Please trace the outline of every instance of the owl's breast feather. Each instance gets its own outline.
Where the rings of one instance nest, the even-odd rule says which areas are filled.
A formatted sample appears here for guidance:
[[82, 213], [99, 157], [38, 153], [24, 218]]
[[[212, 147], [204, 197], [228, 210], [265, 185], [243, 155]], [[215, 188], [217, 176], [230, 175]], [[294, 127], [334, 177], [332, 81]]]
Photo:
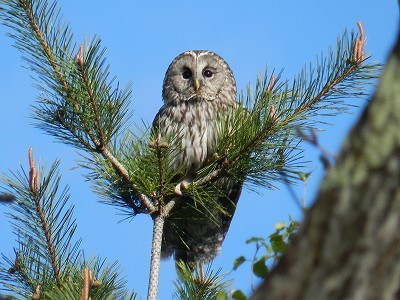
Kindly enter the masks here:
[[220, 135], [221, 121], [221, 116], [225, 113], [215, 102], [203, 101], [193, 101], [188, 102], [183, 102], [179, 105], [170, 105], [163, 107], [158, 116], [158, 125], [162, 138], [168, 141], [174, 141], [177, 143], [176, 148], [172, 153], [172, 159], [171, 167], [175, 170], [180, 170], [186, 173], [193, 174], [205, 165], [209, 161], [216, 151], [217, 143], [217, 139]]

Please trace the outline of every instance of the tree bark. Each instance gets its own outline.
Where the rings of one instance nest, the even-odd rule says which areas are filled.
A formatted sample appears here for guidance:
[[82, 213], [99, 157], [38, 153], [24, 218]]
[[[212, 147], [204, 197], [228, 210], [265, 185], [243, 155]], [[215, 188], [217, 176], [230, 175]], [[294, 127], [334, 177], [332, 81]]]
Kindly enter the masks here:
[[261, 285], [251, 299], [268, 299], [400, 299], [400, 38], [390, 57], [380, 83], [374, 96], [345, 142], [335, 167], [328, 172], [321, 186], [315, 203], [306, 215], [304, 221], [296, 239], [276, 267]]
[[148, 290], [147, 300], [156, 300], [158, 295], [158, 288], [160, 268], [161, 254], [162, 240], [163, 230], [165, 218], [162, 214], [158, 214], [154, 216], [153, 223], [153, 233], [151, 253], [150, 272]]

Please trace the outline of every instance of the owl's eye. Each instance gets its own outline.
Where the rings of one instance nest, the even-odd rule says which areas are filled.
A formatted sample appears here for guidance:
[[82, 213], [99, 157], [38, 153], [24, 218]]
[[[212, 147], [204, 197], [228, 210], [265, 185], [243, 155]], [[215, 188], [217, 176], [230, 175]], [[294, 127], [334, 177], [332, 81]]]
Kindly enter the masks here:
[[207, 69], [206, 68], [203, 72], [203, 75], [208, 78], [212, 77], [213, 76], [213, 72], [211, 70]]
[[192, 72], [188, 69], [187, 69], [182, 73], [182, 77], [185, 79], [188, 79], [192, 77]]

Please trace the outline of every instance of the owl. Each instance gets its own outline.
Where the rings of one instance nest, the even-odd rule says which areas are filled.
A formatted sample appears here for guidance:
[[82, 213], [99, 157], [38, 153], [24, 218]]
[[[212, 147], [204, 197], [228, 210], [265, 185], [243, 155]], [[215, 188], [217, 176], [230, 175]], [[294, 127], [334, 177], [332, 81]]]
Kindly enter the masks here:
[[[226, 62], [218, 55], [210, 51], [198, 50], [191, 50], [183, 53], [176, 57], [169, 66], [164, 79], [162, 95], [164, 104], [156, 116], [153, 123], [153, 130], [166, 141], [175, 138], [178, 144], [171, 156], [170, 168], [182, 174], [185, 181], [190, 182], [196, 177], [198, 171], [212, 162], [216, 155], [218, 143], [221, 137], [222, 125], [223, 120], [237, 109], [238, 105], [236, 98], [236, 84], [232, 71]], [[233, 216], [242, 186], [241, 182], [232, 177], [223, 177], [214, 182], [223, 193], [212, 199], [221, 209], [217, 209], [214, 204], [207, 207], [196, 205], [190, 197], [181, 196], [166, 220], [163, 230], [162, 257], [167, 258], [173, 255], [176, 261], [182, 260], [190, 265], [198, 263], [208, 263], [219, 253]]]

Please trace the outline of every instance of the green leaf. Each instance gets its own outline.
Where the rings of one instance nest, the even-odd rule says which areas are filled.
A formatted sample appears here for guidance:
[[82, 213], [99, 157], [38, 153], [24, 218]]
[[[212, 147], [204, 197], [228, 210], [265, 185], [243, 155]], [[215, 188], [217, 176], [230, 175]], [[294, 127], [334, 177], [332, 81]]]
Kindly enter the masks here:
[[246, 244], [257, 242], [262, 241], [265, 239], [263, 238], [257, 237], [253, 237], [251, 238], [247, 240], [246, 239]]
[[275, 253], [282, 253], [285, 249], [286, 248], [286, 244], [284, 240], [283, 239], [282, 235], [273, 234], [270, 238], [270, 242], [273, 250]]
[[227, 292], [221, 291], [219, 292], [218, 292], [216, 296], [216, 300], [227, 300], [229, 299], [227, 294], [225, 293]]
[[311, 172], [305, 172], [307, 173], [302, 172], [298, 172], [299, 179], [304, 182], [307, 182], [308, 177], [313, 173]]
[[232, 299], [237, 300], [247, 300], [247, 298], [244, 293], [240, 290], [235, 290], [232, 294]]
[[262, 258], [255, 263], [254, 262], [253, 268], [253, 272], [256, 276], [261, 278], [265, 278], [268, 273], [268, 268], [265, 263], [265, 258]]
[[301, 224], [297, 221], [292, 221], [289, 226], [287, 230], [288, 232], [293, 233], [291, 232], [296, 232], [300, 225]]
[[296, 238], [297, 234], [295, 233], [290, 233], [287, 238], [288, 242], [291, 242]]
[[246, 258], [243, 256], [238, 257], [234, 262], [233, 269], [234, 270], [236, 270], [239, 266], [245, 262]]

